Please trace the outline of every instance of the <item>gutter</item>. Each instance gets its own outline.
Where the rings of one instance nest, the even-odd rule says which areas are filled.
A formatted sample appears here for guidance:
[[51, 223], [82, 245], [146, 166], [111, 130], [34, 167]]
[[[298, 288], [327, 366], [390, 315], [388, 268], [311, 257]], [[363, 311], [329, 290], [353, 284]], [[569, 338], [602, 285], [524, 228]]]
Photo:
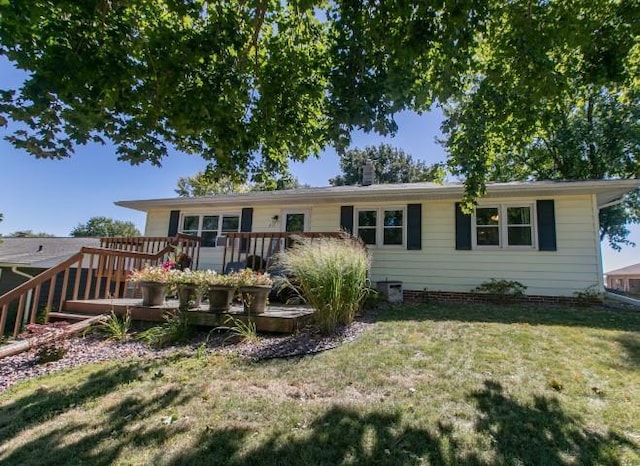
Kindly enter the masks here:
[[[305, 188], [293, 190], [240, 193], [216, 196], [118, 201], [114, 205], [144, 212], [154, 209], [180, 208], [185, 206], [192, 207], [235, 207], [243, 205], [266, 205], [280, 203], [299, 205], [361, 201], [368, 202], [407, 200], [422, 201], [428, 199], [449, 200], [462, 198], [465, 186], [461, 183], [452, 183], [441, 185], [430, 183], [412, 183], [410, 184], [333, 187]], [[486, 198], [508, 195], [529, 196], [547, 196], [589, 194], [612, 191], [618, 196], [621, 190], [625, 192], [638, 187], [640, 180], [632, 179], [628, 180], [607, 180], [564, 182], [535, 182], [487, 184]]]

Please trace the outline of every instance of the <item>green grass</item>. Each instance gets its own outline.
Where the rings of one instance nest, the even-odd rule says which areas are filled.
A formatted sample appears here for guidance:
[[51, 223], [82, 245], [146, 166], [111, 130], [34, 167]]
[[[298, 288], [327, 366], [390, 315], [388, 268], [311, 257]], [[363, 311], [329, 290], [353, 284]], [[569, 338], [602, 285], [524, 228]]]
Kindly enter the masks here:
[[603, 309], [532, 308], [489, 306], [443, 307], [426, 305], [381, 311], [373, 328], [354, 341], [335, 350], [303, 358], [253, 363], [216, 353], [189, 357], [177, 355], [160, 361], [123, 361], [86, 367], [22, 383], [0, 396], [0, 464], [231, 464], [302, 465], [313, 464], [433, 464], [437, 465], [550, 464], [640, 464], [640, 312]]

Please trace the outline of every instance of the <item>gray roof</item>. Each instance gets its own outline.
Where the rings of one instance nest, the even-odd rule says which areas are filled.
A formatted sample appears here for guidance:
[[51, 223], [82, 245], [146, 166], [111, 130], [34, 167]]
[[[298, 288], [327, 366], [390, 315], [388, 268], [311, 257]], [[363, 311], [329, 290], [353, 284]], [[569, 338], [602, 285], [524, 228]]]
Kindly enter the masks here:
[[[285, 203], [292, 205], [302, 205], [326, 203], [385, 200], [390, 201], [422, 201], [428, 199], [443, 199], [460, 200], [464, 193], [464, 185], [460, 183], [448, 183], [440, 184], [423, 182], [419, 183], [389, 184], [376, 184], [368, 186], [336, 186], [305, 188], [290, 190], [240, 193], [210, 196], [118, 201], [116, 205], [142, 211], [147, 211], [154, 208], [173, 209], [184, 207], [213, 207], [276, 204]], [[544, 181], [493, 183], [488, 183], [486, 197], [533, 196], [542, 196], [596, 194], [599, 207], [618, 200], [628, 192], [640, 186], [640, 180], [632, 179], [618, 180], [564, 181]]]
[[608, 277], [613, 276], [637, 275], [640, 275], [640, 263], [639, 263], [611, 271], [607, 272], [606, 274]]
[[99, 247], [100, 243], [100, 238], [81, 238], [44, 237], [40, 238], [1, 238], [0, 247], [0, 266], [23, 266], [47, 268], [51, 267], [80, 251], [83, 246], [92, 247]]

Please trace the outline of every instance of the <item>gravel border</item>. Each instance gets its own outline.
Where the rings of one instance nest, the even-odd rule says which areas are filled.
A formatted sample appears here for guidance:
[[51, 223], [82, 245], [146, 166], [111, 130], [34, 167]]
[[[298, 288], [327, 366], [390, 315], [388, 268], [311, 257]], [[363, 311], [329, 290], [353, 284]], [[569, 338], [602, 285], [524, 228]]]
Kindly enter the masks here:
[[157, 359], [175, 353], [191, 354], [206, 344], [208, 354], [218, 352], [237, 355], [255, 362], [262, 360], [279, 358], [300, 357], [332, 349], [355, 339], [372, 325], [371, 318], [363, 317], [348, 326], [339, 328], [336, 333], [330, 336], [324, 336], [311, 326], [291, 335], [259, 334], [259, 340], [253, 343], [245, 342], [230, 344], [227, 338], [230, 334], [219, 332], [197, 332], [187, 343], [159, 349], [154, 348], [133, 339], [124, 341], [109, 341], [94, 333], [84, 336], [75, 336], [66, 340], [68, 350], [64, 357], [58, 361], [42, 364], [37, 363], [34, 350], [5, 358], [0, 360], [0, 394], [19, 381], [76, 367], [85, 364], [117, 360], [142, 358], [149, 359]]

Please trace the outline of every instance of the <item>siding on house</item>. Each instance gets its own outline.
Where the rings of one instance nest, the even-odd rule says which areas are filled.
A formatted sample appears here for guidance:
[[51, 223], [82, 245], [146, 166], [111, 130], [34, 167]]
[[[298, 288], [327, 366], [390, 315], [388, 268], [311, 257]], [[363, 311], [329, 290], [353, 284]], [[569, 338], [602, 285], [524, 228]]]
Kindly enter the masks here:
[[[520, 281], [528, 287], [527, 294], [561, 296], [570, 296], [575, 292], [600, 282], [598, 238], [594, 229], [592, 200], [591, 196], [560, 197], [555, 199], [557, 238], [557, 251], [519, 250], [455, 250], [455, 226], [454, 209], [451, 202], [441, 201], [423, 203], [422, 251], [373, 250], [372, 280], [402, 280], [406, 290], [468, 291], [491, 278]], [[527, 201], [531, 199], [492, 199], [490, 203]]]
[[[553, 196], [555, 207], [557, 251], [519, 250], [507, 249], [455, 250], [455, 213], [454, 202], [450, 200], [427, 200], [422, 203], [422, 249], [418, 251], [371, 247], [372, 260], [371, 281], [390, 280], [402, 280], [405, 289], [419, 291], [425, 290], [466, 292], [492, 278], [521, 281], [527, 288], [527, 294], [559, 296], [569, 296], [592, 285], [601, 286], [600, 246], [597, 229], [595, 197], [591, 195]], [[310, 214], [309, 232], [339, 231], [341, 203], [291, 206], [291, 210], [307, 210]], [[253, 213], [253, 232], [281, 231], [282, 213], [290, 207], [286, 205], [256, 206]], [[168, 210], [150, 210], [147, 216], [146, 236], [163, 236], [167, 234], [169, 214]], [[202, 248], [200, 256], [200, 268], [210, 268], [221, 271], [223, 247]], [[182, 209], [181, 214], [209, 214], [239, 213], [243, 206], [216, 210]], [[535, 203], [536, 199], [529, 197], [490, 198], [482, 202], [488, 204], [528, 202]], [[355, 208], [404, 206], [408, 203], [390, 202], [355, 202], [351, 203]], [[279, 222], [272, 220], [275, 215], [279, 216]]]

